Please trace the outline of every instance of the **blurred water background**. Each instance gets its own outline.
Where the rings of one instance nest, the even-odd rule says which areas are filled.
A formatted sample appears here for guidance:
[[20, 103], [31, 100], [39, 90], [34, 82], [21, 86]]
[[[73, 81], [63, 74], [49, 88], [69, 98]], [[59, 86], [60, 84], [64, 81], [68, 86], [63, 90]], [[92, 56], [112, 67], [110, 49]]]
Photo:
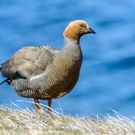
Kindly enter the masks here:
[[[135, 1], [127, 0], [106, 0], [102, 1], [96, 0], [92, 1], [88, 0], [77, 0], [79, 1], [71, 0], [57, 0], [53, 1], [47, 0], [40, 0], [42, 1], [32, 0], [27, 1], [21, 0], [0, 0], [0, 64], [6, 60], [20, 48], [32, 45], [36, 46], [49, 44], [51, 46], [61, 48], [63, 45], [63, 38], [62, 34], [65, 27], [71, 20], [80, 19], [87, 20], [98, 34], [91, 36], [86, 36], [81, 39], [81, 45], [84, 55], [84, 59], [81, 71], [80, 79], [73, 91], [66, 96], [53, 102], [53, 108], [59, 112], [63, 111], [64, 114], [87, 116], [113, 114], [115, 111], [123, 115], [130, 116], [135, 116], [135, 42], [135, 17], [134, 13], [135, 5]], [[23, 98], [17, 96], [13, 89], [6, 84], [3, 84], [0, 88], [0, 105], [17, 106], [22, 108], [27, 107], [33, 109], [32, 100]], [[4, 80], [1, 76], [0, 80]], [[42, 103], [47, 104], [43, 100]]]

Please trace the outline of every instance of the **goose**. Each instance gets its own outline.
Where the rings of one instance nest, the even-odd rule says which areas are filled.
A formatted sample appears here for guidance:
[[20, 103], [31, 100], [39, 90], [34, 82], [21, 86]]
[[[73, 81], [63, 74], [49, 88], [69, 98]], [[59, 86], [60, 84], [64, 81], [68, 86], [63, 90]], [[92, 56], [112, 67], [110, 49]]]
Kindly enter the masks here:
[[42, 46], [32, 47], [34, 46], [25, 47], [19, 50], [9, 59], [0, 65], [0, 71], [1, 73], [6, 79], [0, 83], [2, 85], [5, 81], [6, 82], [15, 89], [16, 93], [20, 96], [34, 99], [35, 109], [37, 112], [41, 112], [42, 108], [39, 101], [40, 99], [47, 100], [48, 102], [48, 112], [51, 112], [52, 108], [51, 109], [52, 99], [53, 99], [62, 97], [71, 91], [77, 82], [79, 78], [81, 65], [82, 63], [83, 58], [82, 51], [80, 45], [80, 39], [83, 35], [90, 34], [95, 34], [95, 32], [85, 20], [74, 20], [68, 24], [63, 33], [64, 39], [64, 44], [63, 48], [60, 49], [52, 48], [48, 46]]

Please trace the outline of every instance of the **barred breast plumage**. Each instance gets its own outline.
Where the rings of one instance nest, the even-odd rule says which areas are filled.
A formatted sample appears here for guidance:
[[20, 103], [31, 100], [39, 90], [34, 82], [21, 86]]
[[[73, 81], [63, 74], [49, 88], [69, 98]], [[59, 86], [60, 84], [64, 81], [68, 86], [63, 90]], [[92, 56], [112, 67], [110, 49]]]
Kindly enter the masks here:
[[7, 82], [12, 85], [12, 86], [16, 91], [18, 95], [25, 97], [33, 98], [37, 100], [34, 101], [37, 101], [39, 99], [46, 99], [50, 101], [53, 98], [57, 98], [63, 96], [72, 90], [72, 89], [75, 85], [79, 77], [80, 69], [82, 61], [82, 52], [79, 44], [80, 42], [80, 37], [85, 34], [90, 33], [94, 33], [94, 31], [88, 26], [87, 22], [80, 20], [76, 21], [74, 21], [69, 24], [66, 28], [64, 32], [65, 43], [64, 48], [60, 49], [56, 49], [42, 46], [43, 47], [28, 47], [21, 49], [7, 61], [1, 65], [1, 69], [0, 69], [3, 76], [7, 77]]
[[[22, 53], [24, 52], [22, 51], [26, 49], [27, 51], [23, 57], [23, 58], [27, 58], [27, 62], [28, 68], [27, 70], [25, 65], [25, 72], [27, 73], [19, 73], [24, 71], [24, 69], [20, 69], [20, 71], [14, 71], [21, 75], [22, 76], [27, 78], [28, 79], [23, 78], [15, 79], [12, 80], [11, 84], [15, 89], [19, 96], [20, 95], [25, 97], [36, 98], [44, 99], [51, 98], [56, 98], [62, 96], [63, 96], [62, 93], [66, 94], [70, 91], [75, 84], [78, 79], [82, 58], [80, 47], [72, 45], [68, 46], [67, 46], [61, 50], [53, 51], [52, 48], [48, 48], [42, 47], [44, 48], [38, 48], [36, 47], [37, 52], [36, 51], [31, 54], [35, 55], [34, 53], [38, 53], [39, 50], [44, 51], [45, 51], [44, 55], [42, 57], [42, 53], [36, 58], [34, 62], [30, 59], [28, 59], [32, 56], [29, 54], [27, 56], [27, 52], [31, 51], [35, 48], [25, 48], [14, 55], [13, 58], [17, 60], [18, 56]], [[15, 68], [15, 66], [13, 67], [17, 70], [19, 68]], [[12, 66], [16, 64], [14, 63], [13, 62]], [[12, 67], [8, 68], [12, 70]], [[44, 61], [44, 66], [42, 61]], [[30, 70], [29, 66], [31, 66]], [[11, 61], [14, 62], [14, 60]], [[9, 69], [8, 72], [9, 74]]]

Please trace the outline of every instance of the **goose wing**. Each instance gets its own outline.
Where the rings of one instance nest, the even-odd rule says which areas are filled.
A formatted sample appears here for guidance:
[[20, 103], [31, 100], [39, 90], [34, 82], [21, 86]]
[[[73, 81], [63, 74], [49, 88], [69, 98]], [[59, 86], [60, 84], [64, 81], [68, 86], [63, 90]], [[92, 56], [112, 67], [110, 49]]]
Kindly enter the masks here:
[[10, 81], [14, 80], [18, 78], [31, 78], [29, 77], [37, 75], [39, 74], [46, 70], [46, 67], [51, 63], [52, 63], [54, 57], [59, 50], [47, 47], [25, 47], [27, 48], [23, 48], [16, 52], [11, 58], [1, 65], [1, 71], [2, 75], [9, 79]]

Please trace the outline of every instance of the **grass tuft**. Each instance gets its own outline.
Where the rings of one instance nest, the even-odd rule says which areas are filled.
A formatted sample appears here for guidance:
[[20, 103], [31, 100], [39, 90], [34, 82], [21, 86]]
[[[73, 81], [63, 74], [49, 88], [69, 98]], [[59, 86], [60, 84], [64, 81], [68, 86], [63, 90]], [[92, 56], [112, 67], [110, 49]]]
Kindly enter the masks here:
[[0, 135], [135, 135], [135, 121], [122, 116], [115, 116], [117, 117], [108, 116], [105, 118], [94, 118], [96, 119], [90, 118], [82, 118], [67, 116], [62, 115], [55, 113], [49, 114], [45, 112], [39, 114], [31, 111], [27, 109], [23, 110], [13, 110], [6, 108], [0, 108]]

